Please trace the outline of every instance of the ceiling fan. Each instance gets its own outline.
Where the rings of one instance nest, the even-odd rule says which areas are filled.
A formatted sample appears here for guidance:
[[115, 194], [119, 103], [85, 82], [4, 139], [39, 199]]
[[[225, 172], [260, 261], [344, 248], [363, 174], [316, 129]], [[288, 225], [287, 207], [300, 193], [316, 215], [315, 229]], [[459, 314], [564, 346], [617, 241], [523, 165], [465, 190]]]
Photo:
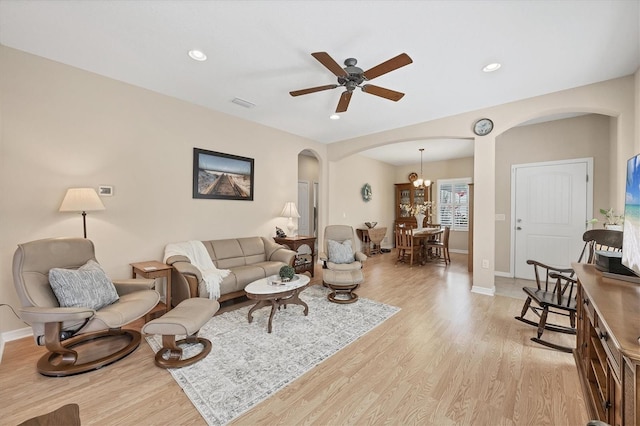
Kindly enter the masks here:
[[397, 102], [404, 96], [404, 93], [369, 84], [362, 84], [365, 82], [412, 63], [412, 59], [405, 53], [401, 54], [365, 71], [356, 66], [357, 62], [356, 58], [349, 58], [344, 61], [345, 68], [342, 68], [327, 52], [317, 52], [310, 54], [330, 71], [338, 77], [338, 84], [333, 84], [309, 88], [290, 92], [290, 96], [298, 96], [341, 87], [346, 88], [341, 96], [336, 109], [336, 113], [346, 112], [353, 92], [358, 86], [364, 92]]

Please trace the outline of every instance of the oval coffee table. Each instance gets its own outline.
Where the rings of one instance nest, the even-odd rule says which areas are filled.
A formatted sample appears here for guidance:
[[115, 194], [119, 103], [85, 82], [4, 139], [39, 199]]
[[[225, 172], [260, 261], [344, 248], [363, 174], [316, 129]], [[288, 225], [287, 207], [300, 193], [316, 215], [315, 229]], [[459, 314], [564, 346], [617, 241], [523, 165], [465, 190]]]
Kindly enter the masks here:
[[308, 305], [303, 301], [299, 299], [298, 295], [308, 286], [310, 279], [307, 275], [300, 275], [296, 274], [290, 283], [274, 285], [269, 283], [276, 277], [269, 277], [257, 280], [249, 284], [245, 287], [245, 291], [248, 298], [259, 301], [248, 311], [248, 323], [252, 322], [252, 315], [254, 311], [263, 307], [271, 305], [272, 309], [269, 317], [268, 326], [268, 333], [272, 333], [272, 320], [276, 311], [281, 305], [296, 304], [304, 307], [304, 315], [308, 316]]

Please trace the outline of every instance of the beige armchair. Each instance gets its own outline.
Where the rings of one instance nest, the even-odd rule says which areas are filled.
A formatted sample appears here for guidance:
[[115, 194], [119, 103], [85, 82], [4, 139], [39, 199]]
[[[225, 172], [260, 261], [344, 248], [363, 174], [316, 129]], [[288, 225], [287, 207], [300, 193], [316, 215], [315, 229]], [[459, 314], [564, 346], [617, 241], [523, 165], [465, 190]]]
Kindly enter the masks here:
[[[125, 330], [120, 327], [144, 316], [156, 306], [159, 300], [159, 293], [152, 289], [155, 281], [143, 279], [129, 279], [111, 282], [96, 262], [94, 246], [90, 240], [78, 238], [54, 238], [34, 241], [18, 245], [13, 260], [13, 271], [14, 285], [22, 305], [19, 316], [33, 328], [34, 339], [38, 345], [45, 345], [48, 350], [39, 360], [37, 366], [39, 373], [48, 376], [65, 376], [82, 373], [100, 368], [123, 358], [135, 350], [141, 341], [140, 332], [133, 330]], [[83, 301], [79, 294], [90, 295], [92, 302], [109, 292], [116, 298], [116, 302], [106, 301], [106, 306], [98, 307], [77, 306]], [[61, 307], [59, 300], [65, 295], [77, 298]], [[50, 271], [55, 268], [52, 278], [50, 283]]]
[[347, 225], [330, 225], [325, 228], [323, 243], [323, 250], [319, 254], [319, 258], [323, 263], [323, 284], [332, 290], [327, 299], [335, 303], [352, 303], [358, 300], [358, 295], [354, 292], [364, 280], [363, 264], [368, 257], [355, 249], [356, 239], [354, 229]]

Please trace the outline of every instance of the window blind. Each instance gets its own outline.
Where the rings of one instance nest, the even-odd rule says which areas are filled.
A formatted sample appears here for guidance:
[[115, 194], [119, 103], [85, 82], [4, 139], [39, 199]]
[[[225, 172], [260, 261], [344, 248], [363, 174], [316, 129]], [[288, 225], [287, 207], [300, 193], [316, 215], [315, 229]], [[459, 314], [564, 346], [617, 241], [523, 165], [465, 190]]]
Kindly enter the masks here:
[[451, 230], [464, 231], [468, 231], [469, 222], [469, 189], [468, 184], [472, 181], [468, 178], [462, 179], [452, 179], [438, 180], [438, 207], [437, 205], [439, 223], [443, 226], [449, 226]]

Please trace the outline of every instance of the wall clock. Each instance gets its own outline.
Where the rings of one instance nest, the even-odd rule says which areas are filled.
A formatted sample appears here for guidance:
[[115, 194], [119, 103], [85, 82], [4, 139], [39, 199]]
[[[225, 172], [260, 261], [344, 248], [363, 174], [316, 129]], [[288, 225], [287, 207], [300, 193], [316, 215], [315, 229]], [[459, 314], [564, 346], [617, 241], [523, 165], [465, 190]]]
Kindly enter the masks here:
[[480, 136], [484, 136], [490, 133], [493, 129], [493, 121], [487, 118], [482, 118], [480, 119], [474, 123], [473, 130], [476, 135]]
[[367, 202], [371, 200], [372, 198], [372, 191], [371, 186], [367, 183], [365, 183], [361, 189], [361, 193], [363, 201]]
[[408, 176], [408, 178], [410, 182], [414, 182], [418, 177], [417, 173], [415, 172], [411, 172]]

